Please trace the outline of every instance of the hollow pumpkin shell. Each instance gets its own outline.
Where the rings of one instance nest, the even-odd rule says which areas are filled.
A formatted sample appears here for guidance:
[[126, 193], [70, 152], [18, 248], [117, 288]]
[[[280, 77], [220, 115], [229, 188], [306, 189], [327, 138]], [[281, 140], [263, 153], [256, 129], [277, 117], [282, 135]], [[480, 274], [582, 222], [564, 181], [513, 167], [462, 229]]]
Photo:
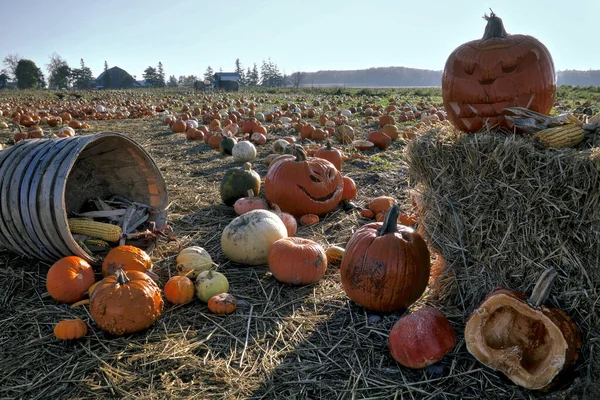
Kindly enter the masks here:
[[526, 302], [524, 293], [500, 287], [490, 293], [470, 317], [465, 327], [465, 341], [467, 349], [475, 358], [490, 368], [501, 371], [516, 384], [529, 389], [548, 389], [552, 384], [578, 357], [577, 351], [581, 344], [579, 329], [564, 311], [556, 308], [540, 307], [532, 307]]

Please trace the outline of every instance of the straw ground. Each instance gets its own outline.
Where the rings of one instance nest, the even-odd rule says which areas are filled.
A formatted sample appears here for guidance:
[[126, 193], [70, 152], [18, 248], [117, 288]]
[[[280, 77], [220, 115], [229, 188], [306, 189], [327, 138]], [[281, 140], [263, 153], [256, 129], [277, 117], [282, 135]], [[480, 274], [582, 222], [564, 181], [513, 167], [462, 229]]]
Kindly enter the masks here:
[[[53, 399], [133, 398], [156, 399], [483, 399], [567, 398], [565, 390], [542, 394], [528, 392], [512, 384], [501, 375], [482, 366], [466, 350], [462, 335], [465, 313], [460, 303], [448, 304], [429, 292], [415, 305], [430, 304], [444, 311], [458, 332], [457, 346], [442, 361], [422, 371], [409, 370], [400, 366], [390, 356], [387, 345], [388, 332], [403, 312], [381, 314], [370, 312], [349, 301], [342, 290], [338, 271], [331, 267], [319, 283], [302, 287], [280, 284], [270, 274], [266, 266], [250, 267], [233, 264], [222, 255], [219, 244], [221, 231], [235, 215], [232, 209], [221, 204], [218, 191], [219, 182], [225, 171], [236, 164], [203, 143], [187, 142], [182, 134], [171, 134], [167, 127], [152, 119], [94, 122], [92, 132], [112, 131], [127, 134], [149, 151], [165, 176], [170, 196], [169, 217], [178, 242], [162, 243], [153, 252], [154, 269], [164, 282], [175, 273], [175, 258], [180, 246], [199, 245], [207, 249], [229, 279], [231, 291], [241, 302], [234, 315], [218, 316], [210, 313], [205, 305], [197, 301], [181, 306], [168, 305], [156, 324], [146, 331], [123, 337], [113, 337], [98, 330], [85, 308], [73, 308], [55, 302], [45, 294], [45, 275], [49, 265], [3, 252], [0, 258], [0, 398]], [[410, 207], [408, 169], [402, 144], [395, 142], [391, 149], [370, 160], [355, 160], [344, 165], [344, 173], [356, 180], [359, 189], [356, 204], [363, 205], [375, 195], [393, 195], [407, 211]], [[313, 227], [299, 229], [298, 236], [314, 239], [323, 245], [344, 245], [355, 229], [366, 222], [355, 212], [347, 213], [338, 208]], [[72, 343], [58, 342], [52, 335], [53, 326], [59, 319], [79, 316], [89, 322], [90, 332], [84, 339]], [[259, 161], [269, 152], [266, 146], [261, 148], [254, 168], [264, 177], [267, 167]], [[283, 136], [292, 132], [282, 131], [273, 135]]]

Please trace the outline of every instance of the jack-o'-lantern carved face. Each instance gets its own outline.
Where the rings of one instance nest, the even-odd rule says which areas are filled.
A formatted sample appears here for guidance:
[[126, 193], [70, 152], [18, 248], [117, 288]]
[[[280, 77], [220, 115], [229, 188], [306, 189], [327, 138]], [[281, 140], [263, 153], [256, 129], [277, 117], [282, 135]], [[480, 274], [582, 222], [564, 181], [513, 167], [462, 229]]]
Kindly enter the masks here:
[[325, 159], [311, 157], [307, 158], [303, 149], [299, 146], [295, 146], [296, 159], [286, 159], [276, 162], [269, 170], [265, 179], [264, 188], [265, 197], [272, 204], [277, 204], [283, 211], [298, 217], [307, 214], [322, 215], [333, 210], [341, 200], [343, 189], [343, 178], [335, 166]]
[[500, 19], [493, 13], [485, 17], [488, 21], [483, 38], [463, 44], [451, 53], [446, 63], [442, 78], [442, 97], [448, 117], [455, 126], [466, 132], [475, 132], [480, 130], [486, 125], [490, 127], [497, 124], [510, 128], [502, 114], [503, 108], [519, 106], [544, 114], [549, 112], [555, 100], [556, 84], [555, 70], [552, 58], [547, 48], [535, 38], [525, 35], [507, 35]]

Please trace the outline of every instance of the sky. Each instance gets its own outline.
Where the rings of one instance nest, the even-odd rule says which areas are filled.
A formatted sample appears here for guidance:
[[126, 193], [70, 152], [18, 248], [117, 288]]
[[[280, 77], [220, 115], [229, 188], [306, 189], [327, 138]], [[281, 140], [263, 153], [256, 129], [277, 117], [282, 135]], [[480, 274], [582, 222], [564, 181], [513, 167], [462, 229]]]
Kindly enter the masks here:
[[244, 70], [256, 63], [259, 69], [263, 61], [270, 60], [284, 73], [363, 69], [394, 66], [438, 70], [442, 70], [449, 54], [461, 44], [482, 37], [485, 26], [482, 16], [491, 9], [503, 20], [507, 32], [534, 36], [547, 46], [553, 57], [556, 69], [600, 69], [600, 52], [597, 48], [600, 0], [493, 0], [486, 2], [471, 0], [430, 0], [426, 2], [393, 0], [302, 0], [298, 1], [274, 0], [102, 0], [0, 0], [0, 59], [17, 52], [22, 58], [32, 60], [47, 75], [46, 65], [51, 54], [57, 53], [73, 68], [79, 68], [81, 58], [96, 76], [102, 72], [105, 60], [109, 67], [119, 66], [140, 80], [147, 66], [155, 67], [162, 62], [166, 76], [195, 75], [201, 77], [210, 65], [214, 70], [233, 71], [238, 58]]

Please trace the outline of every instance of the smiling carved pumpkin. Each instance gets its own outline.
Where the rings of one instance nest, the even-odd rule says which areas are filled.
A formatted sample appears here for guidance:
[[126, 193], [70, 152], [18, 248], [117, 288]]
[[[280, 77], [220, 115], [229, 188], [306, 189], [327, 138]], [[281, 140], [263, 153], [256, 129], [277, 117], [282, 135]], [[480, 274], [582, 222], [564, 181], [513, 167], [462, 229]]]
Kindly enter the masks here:
[[539, 41], [532, 36], [518, 34], [510, 35], [506, 33], [501, 19], [492, 12], [490, 16], [485, 16], [487, 24], [483, 38], [465, 43], [453, 51], [447, 60], [442, 77], [442, 96], [448, 118], [458, 128], [467, 132], [477, 132], [485, 126], [491, 127], [497, 124], [509, 128], [508, 123], [502, 115], [502, 110], [507, 107], [524, 107], [543, 114], [548, 114], [555, 100], [556, 78], [553, 60], [547, 48]]
[[324, 159], [313, 157], [308, 157], [301, 146], [294, 146], [295, 159], [284, 159], [271, 166], [265, 179], [264, 188], [264, 194], [270, 204], [277, 204], [281, 210], [297, 217], [307, 214], [323, 215], [333, 210], [341, 200], [343, 192], [343, 177], [332, 163]]

